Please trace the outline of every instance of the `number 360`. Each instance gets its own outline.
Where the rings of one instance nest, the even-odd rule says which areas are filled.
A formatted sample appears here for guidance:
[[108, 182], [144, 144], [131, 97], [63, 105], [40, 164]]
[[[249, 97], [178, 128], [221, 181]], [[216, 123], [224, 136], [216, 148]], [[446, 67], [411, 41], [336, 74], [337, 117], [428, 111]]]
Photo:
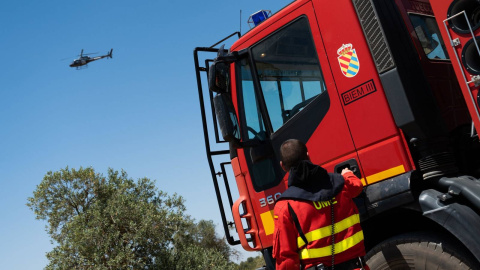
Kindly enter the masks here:
[[265, 198], [263, 198], [259, 199], [260, 205], [262, 207], [268, 206], [266, 205], [269, 204], [274, 204], [275, 201], [280, 197], [281, 193], [276, 193], [276, 194], [268, 196]]

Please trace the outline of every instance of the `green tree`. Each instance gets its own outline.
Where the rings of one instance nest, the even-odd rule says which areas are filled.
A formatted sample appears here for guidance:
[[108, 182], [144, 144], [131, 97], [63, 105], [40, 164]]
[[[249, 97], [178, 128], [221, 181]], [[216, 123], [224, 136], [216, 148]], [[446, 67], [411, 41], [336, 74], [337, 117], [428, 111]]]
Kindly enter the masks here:
[[208, 249], [213, 249], [217, 251], [221, 257], [228, 261], [231, 256], [239, 256], [229, 246], [224, 238], [219, 238], [216, 236], [214, 223], [210, 220], [208, 221], [202, 220], [197, 223], [191, 222], [188, 227], [183, 234], [178, 234], [176, 238], [177, 248], [186, 248], [184, 246], [192, 243], [198, 246], [204, 247]]
[[230, 248], [225, 239], [217, 237], [215, 233], [215, 226], [213, 221], [200, 220], [197, 224], [191, 219], [185, 230], [176, 234], [174, 238], [176, 252], [174, 252], [180, 256], [177, 256], [176, 269], [190, 269], [194, 270], [213, 269], [236, 269], [237, 265], [230, 261], [230, 258], [239, 255]]
[[240, 263], [237, 269], [240, 270], [254, 270], [259, 268], [265, 265], [265, 262], [263, 257], [262, 256], [258, 256], [254, 258], [252, 257], [247, 258], [247, 260]]
[[[210, 224], [203, 231], [202, 226], [213, 223], [202, 221], [197, 224], [185, 213], [184, 198], [175, 194], [171, 196], [155, 188], [155, 184], [147, 178], [138, 179], [136, 182], [129, 178], [124, 170], [120, 172], [109, 169], [107, 178], [90, 168], [70, 169], [68, 167], [56, 172], [48, 172], [26, 204], [33, 210], [37, 219], [46, 220], [48, 233], [56, 245], [47, 255], [49, 262], [46, 269], [197, 269], [233, 269], [233, 265], [229, 260], [230, 250], [210, 242], [205, 236], [211, 236], [214, 242], [219, 239], [211, 233]], [[195, 240], [188, 243], [181, 241], [187, 237]]]

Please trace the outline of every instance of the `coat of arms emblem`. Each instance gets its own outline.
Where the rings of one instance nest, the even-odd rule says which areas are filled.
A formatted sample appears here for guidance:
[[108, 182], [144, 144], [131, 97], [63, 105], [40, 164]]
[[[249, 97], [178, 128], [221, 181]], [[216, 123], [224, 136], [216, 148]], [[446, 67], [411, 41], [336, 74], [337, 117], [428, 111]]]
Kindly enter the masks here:
[[343, 44], [337, 51], [338, 56], [337, 58], [339, 62], [342, 73], [348, 78], [354, 77], [354, 76], [358, 74], [359, 70], [359, 66], [360, 66], [356, 51], [353, 47], [352, 44]]

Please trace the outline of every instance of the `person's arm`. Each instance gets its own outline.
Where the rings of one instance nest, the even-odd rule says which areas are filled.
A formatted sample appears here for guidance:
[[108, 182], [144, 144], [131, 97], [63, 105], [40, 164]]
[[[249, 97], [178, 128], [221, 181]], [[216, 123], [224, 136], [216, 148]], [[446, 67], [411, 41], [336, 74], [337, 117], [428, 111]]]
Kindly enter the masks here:
[[347, 189], [347, 193], [351, 196], [351, 198], [357, 197], [362, 191], [363, 189], [363, 185], [360, 179], [356, 176], [354, 174], [350, 169], [346, 168], [344, 169], [343, 169], [341, 173], [345, 181], [345, 188]]
[[300, 265], [299, 256], [297, 252], [297, 231], [287, 209], [287, 202], [281, 201], [277, 203], [274, 209], [274, 229], [273, 256], [276, 260], [276, 270], [283, 270], [300, 269]]

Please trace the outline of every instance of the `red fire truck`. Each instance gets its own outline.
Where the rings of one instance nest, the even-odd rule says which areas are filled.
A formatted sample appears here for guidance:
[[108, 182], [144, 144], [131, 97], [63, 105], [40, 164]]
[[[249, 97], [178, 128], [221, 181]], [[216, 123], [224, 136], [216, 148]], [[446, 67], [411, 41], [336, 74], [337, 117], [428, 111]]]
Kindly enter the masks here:
[[[276, 269], [271, 254], [273, 234], [273, 208], [276, 200], [287, 188], [287, 177], [279, 165], [279, 147], [285, 140], [295, 138], [306, 143], [313, 163], [321, 165], [330, 172], [340, 172], [345, 166], [354, 171], [365, 186], [363, 194], [356, 199], [365, 236], [368, 264], [374, 269], [480, 269], [480, 144], [477, 132], [480, 127], [479, 105], [480, 65], [480, 0], [296, 0], [273, 15], [261, 10], [250, 18], [257, 25], [243, 35], [237, 32], [238, 39], [228, 50], [218, 47], [225, 39], [210, 47], [199, 47], [193, 50], [207, 155], [227, 240], [231, 244], [241, 244], [245, 250], [263, 252], [267, 269]], [[227, 173], [231, 165], [239, 198], [233, 198]], [[209, 91], [203, 91], [202, 77], [208, 79]], [[229, 228], [233, 226], [239, 236], [231, 235]], [[207, 119], [206, 108], [213, 112]], [[227, 161], [217, 162], [223, 156]]]

